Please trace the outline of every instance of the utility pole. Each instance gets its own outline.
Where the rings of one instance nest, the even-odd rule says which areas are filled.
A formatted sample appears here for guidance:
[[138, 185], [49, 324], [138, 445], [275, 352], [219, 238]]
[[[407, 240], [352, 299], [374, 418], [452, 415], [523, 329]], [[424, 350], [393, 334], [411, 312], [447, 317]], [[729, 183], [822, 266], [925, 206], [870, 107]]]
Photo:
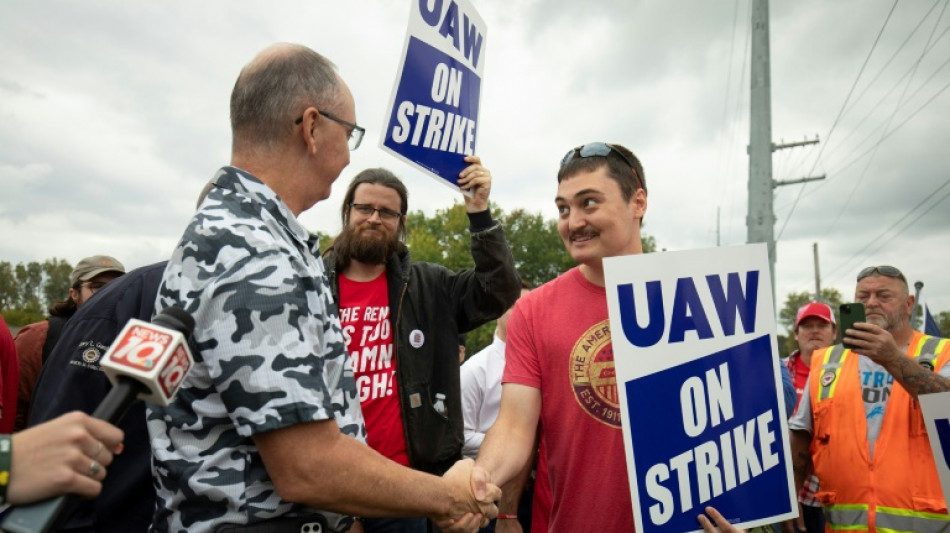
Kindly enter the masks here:
[[774, 207], [774, 190], [777, 186], [823, 179], [825, 176], [803, 178], [778, 182], [772, 179], [772, 152], [776, 150], [817, 143], [819, 139], [784, 144], [773, 144], [771, 126], [769, 7], [768, 0], [753, 0], [752, 7], [750, 125], [748, 200], [747, 223], [747, 243], [763, 242], [767, 244], [772, 286], [773, 306], [777, 306], [775, 275], [776, 251], [774, 231], [775, 222]]
[[820, 272], [819, 267], [818, 248], [818, 244], [816, 241], [813, 245], [814, 268], [815, 272], [815, 301], [821, 301], [821, 293]]

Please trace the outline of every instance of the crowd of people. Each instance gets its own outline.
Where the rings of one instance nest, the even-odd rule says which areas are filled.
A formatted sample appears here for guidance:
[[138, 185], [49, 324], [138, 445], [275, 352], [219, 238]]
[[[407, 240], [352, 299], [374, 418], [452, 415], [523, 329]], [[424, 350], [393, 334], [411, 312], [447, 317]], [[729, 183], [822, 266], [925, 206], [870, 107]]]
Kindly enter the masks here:
[[[490, 215], [492, 175], [479, 156], [467, 156], [458, 180], [467, 212], [473, 268], [454, 271], [434, 263], [414, 261], [406, 244], [409, 191], [399, 178], [384, 168], [362, 170], [348, 184], [340, 209], [342, 230], [327, 247], [301, 225], [296, 217], [325, 199], [362, 140], [353, 94], [329, 59], [302, 45], [280, 44], [265, 49], [242, 69], [231, 92], [232, 155], [202, 190], [195, 213], [168, 260], [127, 272], [120, 262], [102, 254], [81, 260], [71, 275], [68, 299], [51, 309], [50, 319], [24, 328], [14, 341], [0, 318], [0, 363], [3, 369], [0, 438], [0, 497], [14, 506], [69, 492], [86, 497], [59, 526], [65, 531], [329, 532], [404, 533], [495, 531], [635, 531], [620, 419], [576, 400], [570, 374], [579, 339], [610, 334], [603, 258], [642, 253], [640, 228], [648, 205], [645, 173], [637, 155], [622, 145], [591, 141], [564, 154], [555, 180], [558, 236], [577, 266], [534, 289], [519, 278], [503, 226]], [[802, 512], [800, 518], [780, 525], [784, 531], [947, 531], [950, 522], [916, 396], [950, 390], [950, 341], [917, 333], [909, 324], [915, 302], [903, 273], [893, 266], [873, 266], [858, 272], [854, 300], [865, 305], [868, 319], [838, 334], [833, 309], [812, 301], [799, 309], [792, 329], [798, 348], [782, 366], [794, 471]], [[172, 305], [184, 309], [197, 323], [189, 342], [196, 362], [169, 406], [138, 402], [115, 426], [89, 416], [111, 388], [98, 363], [124, 324], [133, 317], [146, 321]], [[496, 319], [494, 343], [460, 364], [460, 335]], [[697, 516], [696, 529], [737, 531], [715, 508]], [[613, 363], [609, 340], [585, 360]]]

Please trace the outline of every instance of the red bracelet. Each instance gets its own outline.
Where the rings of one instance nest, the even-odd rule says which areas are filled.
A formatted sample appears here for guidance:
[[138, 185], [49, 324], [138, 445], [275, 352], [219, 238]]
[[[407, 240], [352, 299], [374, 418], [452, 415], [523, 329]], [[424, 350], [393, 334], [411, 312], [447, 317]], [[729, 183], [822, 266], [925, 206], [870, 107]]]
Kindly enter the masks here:
[[496, 518], [499, 519], [516, 519], [518, 518], [517, 514], [498, 514]]

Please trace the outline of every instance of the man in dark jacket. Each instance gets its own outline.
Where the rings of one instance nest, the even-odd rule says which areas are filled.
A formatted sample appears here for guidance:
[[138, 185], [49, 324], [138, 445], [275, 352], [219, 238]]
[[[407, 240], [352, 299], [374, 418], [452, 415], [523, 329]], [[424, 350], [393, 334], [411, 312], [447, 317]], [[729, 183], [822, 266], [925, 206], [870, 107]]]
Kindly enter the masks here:
[[46, 320], [27, 325], [19, 331], [15, 339], [20, 367], [20, 377], [14, 431], [25, 429], [30, 416], [31, 402], [35, 385], [42, 368], [61, 335], [66, 323], [80, 307], [105, 285], [125, 273], [125, 267], [113, 257], [102, 255], [97, 255], [82, 259], [70, 273], [70, 285], [67, 298], [52, 304], [49, 309], [49, 315]]
[[[342, 208], [343, 230], [324, 257], [339, 313], [349, 356], [355, 371], [359, 396], [367, 428], [367, 444], [399, 464], [440, 475], [462, 456], [463, 424], [459, 378], [458, 335], [499, 317], [518, 297], [521, 285], [503, 229], [491, 217], [488, 202], [492, 176], [476, 155], [464, 158], [469, 165], [459, 174], [459, 188], [473, 193], [464, 200], [470, 221], [471, 250], [475, 268], [454, 272], [438, 264], [412, 261], [404, 242], [406, 234], [407, 190], [403, 183], [387, 169], [367, 169], [356, 176], [348, 187]], [[368, 519], [364, 521], [365, 533], [426, 531], [424, 519]]]
[[[166, 261], [139, 268], [106, 285], [78, 310], [64, 327], [60, 338], [44, 366], [36, 385], [29, 425], [33, 426], [74, 410], [92, 413], [112, 387], [100, 368], [99, 361], [124, 325], [131, 319], [150, 320]], [[155, 497], [150, 464], [151, 452], [146, 425], [144, 403], [136, 400], [118, 425], [125, 433], [124, 452], [116, 456], [99, 497], [93, 500], [82, 500], [62, 531], [108, 533], [147, 532], [154, 511]]]

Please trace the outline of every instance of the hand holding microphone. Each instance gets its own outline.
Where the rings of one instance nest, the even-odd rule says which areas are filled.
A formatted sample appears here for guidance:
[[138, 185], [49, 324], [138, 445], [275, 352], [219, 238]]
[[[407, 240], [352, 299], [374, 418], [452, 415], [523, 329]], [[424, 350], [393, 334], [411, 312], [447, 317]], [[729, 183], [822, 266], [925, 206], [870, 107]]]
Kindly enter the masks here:
[[[169, 405], [194, 362], [186, 341], [193, 331], [195, 323], [192, 317], [180, 307], [165, 308], [151, 323], [134, 319], [127, 323], [103, 357], [100, 366], [114, 386], [96, 409], [91, 417], [110, 423], [101, 425], [90, 419], [90, 428], [95, 427], [94, 433], [119, 422], [136, 398], [158, 404]], [[105, 476], [104, 466], [112, 462], [112, 451], [118, 451], [113, 433], [112, 438], [103, 437], [101, 450], [90, 438], [85, 452], [71, 452], [70, 460], [74, 471], [86, 474], [88, 479], [46, 488], [49, 493], [33, 492], [35, 499], [67, 492], [93, 497], [101, 491], [101, 482]], [[2, 523], [3, 530], [14, 533], [44, 533], [54, 530], [68, 518], [74, 496], [60, 496], [38, 503], [12, 509]], [[77, 440], [73, 440], [76, 449], [83, 445]], [[13, 468], [13, 476], [24, 475]], [[85, 440], [76, 432], [74, 439]], [[35, 468], [31, 463], [24, 468]]]
[[79, 411], [75, 411], [12, 435], [11, 463], [7, 501], [14, 505], [34, 502], [66, 493], [74, 493], [86, 497], [95, 497], [100, 493], [102, 481], [106, 475], [105, 468], [112, 463], [113, 455], [122, 452], [123, 431], [106, 422], [95, 419]]

